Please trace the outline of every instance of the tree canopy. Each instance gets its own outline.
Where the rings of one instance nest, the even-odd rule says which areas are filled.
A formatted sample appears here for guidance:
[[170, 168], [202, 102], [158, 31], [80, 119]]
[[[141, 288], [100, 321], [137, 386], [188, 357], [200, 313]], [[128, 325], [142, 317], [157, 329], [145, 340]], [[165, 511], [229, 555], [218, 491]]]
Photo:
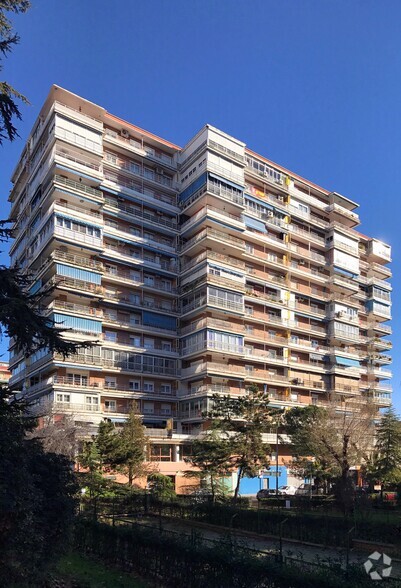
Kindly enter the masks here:
[[[13, 141], [18, 135], [17, 129], [14, 123], [14, 119], [21, 120], [21, 113], [18, 105], [18, 101], [28, 104], [28, 100], [8, 83], [4, 81], [0, 83], [0, 145], [6, 140]], [[30, 0], [0, 0], [0, 71], [3, 71], [2, 59], [7, 56], [15, 45], [19, 43], [19, 37], [13, 30], [12, 24], [7, 15], [7, 12], [12, 12], [16, 14], [26, 12], [30, 6]]]

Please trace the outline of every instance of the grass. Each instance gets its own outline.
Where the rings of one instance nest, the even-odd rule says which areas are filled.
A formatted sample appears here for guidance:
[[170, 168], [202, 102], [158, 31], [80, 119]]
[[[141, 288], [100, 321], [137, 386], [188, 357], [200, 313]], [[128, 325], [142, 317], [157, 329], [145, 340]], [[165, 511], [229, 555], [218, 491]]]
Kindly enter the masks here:
[[76, 585], [82, 582], [83, 587], [88, 588], [146, 588], [148, 585], [138, 579], [134, 576], [130, 574], [122, 572], [114, 568], [109, 568], [100, 562], [85, 557], [75, 552], [72, 552], [61, 559], [56, 568], [56, 574], [66, 581], [74, 581]]

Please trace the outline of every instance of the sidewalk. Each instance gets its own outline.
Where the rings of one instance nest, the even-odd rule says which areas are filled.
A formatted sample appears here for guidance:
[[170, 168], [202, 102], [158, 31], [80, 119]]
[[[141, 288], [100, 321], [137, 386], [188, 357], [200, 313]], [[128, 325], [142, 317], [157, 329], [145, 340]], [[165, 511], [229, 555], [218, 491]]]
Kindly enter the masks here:
[[[183, 534], [190, 536], [195, 528], [200, 536], [209, 541], [219, 541], [229, 535], [239, 546], [277, 556], [280, 552], [280, 541], [278, 537], [269, 537], [236, 529], [231, 529], [195, 521], [173, 519], [166, 517], [146, 516], [136, 522], [160, 529], [160, 522], [162, 530]], [[316, 544], [306, 543], [289, 539], [282, 539], [282, 550], [283, 558], [318, 565], [339, 564], [344, 570], [346, 566], [346, 552], [344, 548], [327, 547]], [[369, 556], [369, 552], [351, 549], [349, 553], [349, 564], [362, 566]], [[392, 578], [401, 578], [401, 560], [392, 558]]]

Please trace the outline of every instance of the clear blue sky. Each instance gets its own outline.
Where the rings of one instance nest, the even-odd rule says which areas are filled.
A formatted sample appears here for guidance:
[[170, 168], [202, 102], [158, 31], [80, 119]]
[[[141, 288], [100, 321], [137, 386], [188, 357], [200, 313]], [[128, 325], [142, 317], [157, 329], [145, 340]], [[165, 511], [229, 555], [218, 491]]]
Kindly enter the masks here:
[[390, 243], [393, 248], [393, 286], [394, 398], [396, 408], [401, 412], [400, 384], [401, 368], [397, 353], [401, 339], [400, 294], [400, 184], [398, 180], [401, 151], [401, 2], [397, 0], [248, 0], [100, 0], [33, 0], [29, 13], [12, 19], [22, 41], [5, 62], [3, 77], [30, 98], [31, 107], [23, 107], [23, 122], [18, 125], [22, 139], [0, 149], [1, 173], [0, 217], [6, 217], [10, 175], [19, 153], [52, 83], [56, 83], [101, 105], [111, 112], [182, 146], [207, 122], [246, 142], [250, 148], [331, 190], [335, 190], [360, 203], [361, 231]]

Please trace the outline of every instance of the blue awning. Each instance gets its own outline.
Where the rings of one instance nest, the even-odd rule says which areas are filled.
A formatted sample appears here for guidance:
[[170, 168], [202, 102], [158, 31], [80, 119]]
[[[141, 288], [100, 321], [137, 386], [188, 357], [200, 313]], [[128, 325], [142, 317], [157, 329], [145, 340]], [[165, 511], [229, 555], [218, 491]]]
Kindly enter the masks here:
[[353, 272], [349, 271], [337, 266], [334, 266], [334, 269], [339, 273], [342, 275], [352, 278], [353, 278], [358, 275], [358, 272]]
[[267, 230], [263, 221], [249, 217], [246, 215], [244, 215], [244, 222], [247, 228], [249, 227], [258, 230], [256, 231], [267, 233]]
[[335, 356], [335, 360], [337, 364], [344, 365], [352, 367], [360, 367], [360, 362], [357, 360], [346, 358], [344, 358], [340, 356]]
[[243, 192], [244, 188], [244, 187], [229, 180], [224, 177], [215, 174], [210, 172], [208, 172], [209, 177], [214, 179], [224, 184], [228, 185], [237, 189]]

